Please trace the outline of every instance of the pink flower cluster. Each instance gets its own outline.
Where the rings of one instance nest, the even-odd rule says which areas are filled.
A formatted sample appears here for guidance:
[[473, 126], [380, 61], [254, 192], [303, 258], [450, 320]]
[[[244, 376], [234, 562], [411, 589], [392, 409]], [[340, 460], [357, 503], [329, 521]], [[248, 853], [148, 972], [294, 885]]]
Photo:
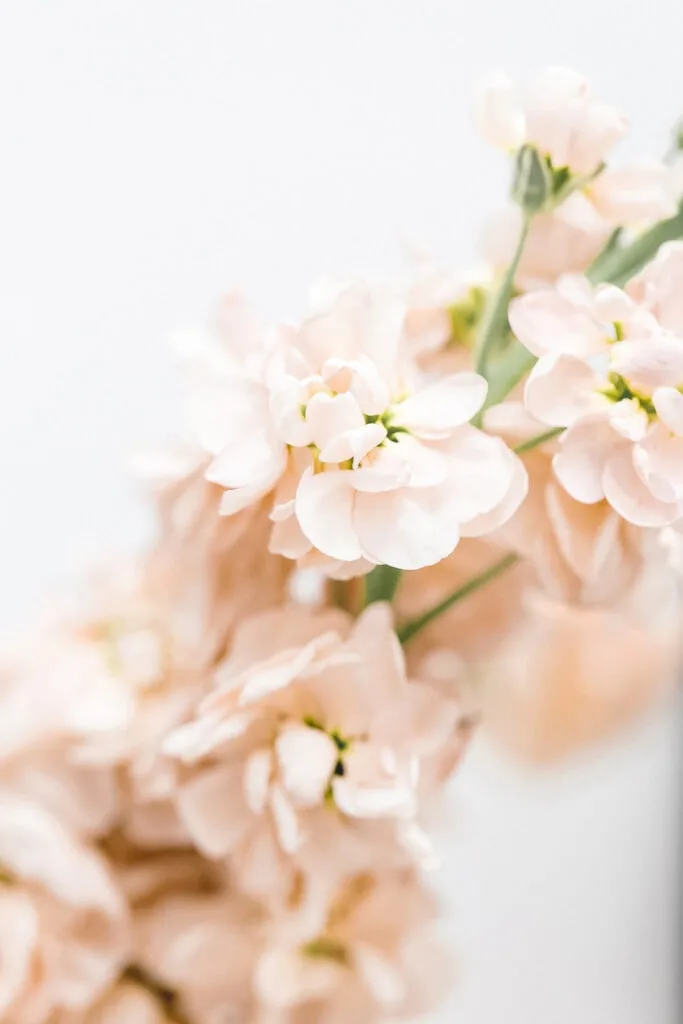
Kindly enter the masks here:
[[26, 636], [9, 637], [0, 650], [0, 1020], [9, 1024], [371, 1024], [414, 1018], [439, 1002], [451, 971], [435, 932], [436, 904], [425, 877], [440, 855], [425, 826], [480, 721], [521, 757], [552, 758], [599, 737], [665, 690], [678, 654], [683, 503], [683, 247], [673, 175], [660, 163], [637, 172], [604, 166], [626, 126], [620, 114], [592, 98], [582, 77], [552, 68], [518, 96], [501, 78], [481, 97], [480, 118], [490, 139], [515, 152], [518, 177], [533, 156], [543, 179], [542, 203], [516, 184], [514, 217], [497, 227], [487, 265], [463, 275], [422, 261], [412, 279], [391, 285], [325, 282], [314, 290], [310, 310], [299, 322], [265, 326], [238, 294], [226, 297], [210, 330], [179, 334], [177, 347], [188, 379], [188, 444], [141, 455], [135, 462], [157, 514], [157, 535], [149, 551], [98, 568], [79, 596]]

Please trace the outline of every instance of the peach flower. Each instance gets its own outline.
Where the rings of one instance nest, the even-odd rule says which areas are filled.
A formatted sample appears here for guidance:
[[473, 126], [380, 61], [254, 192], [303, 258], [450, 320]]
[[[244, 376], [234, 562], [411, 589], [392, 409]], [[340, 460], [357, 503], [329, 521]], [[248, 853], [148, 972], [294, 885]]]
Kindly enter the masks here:
[[40, 805], [0, 785], [0, 1017], [12, 1024], [39, 1024], [61, 1010], [80, 1010], [92, 1004], [119, 973], [129, 952], [126, 907], [103, 858], [95, 849], [79, 841]]
[[625, 293], [609, 285], [592, 290], [584, 279], [562, 278], [554, 290], [532, 293], [512, 301], [509, 320], [516, 335], [533, 354], [540, 357], [525, 387], [525, 405], [532, 415], [549, 426], [568, 427], [554, 461], [554, 471], [565, 489], [577, 500], [590, 505], [605, 498], [624, 519], [641, 527], [659, 527], [671, 524], [683, 515], [683, 340], [663, 330], [649, 311], [633, 302]]
[[421, 757], [432, 757], [457, 719], [457, 709], [436, 693], [408, 682], [387, 606], [374, 604], [352, 625], [344, 614], [332, 611], [318, 614], [294, 607], [256, 617], [239, 628], [231, 655], [217, 673], [215, 689], [201, 704], [196, 720], [170, 734], [165, 749], [192, 767], [178, 794], [179, 811], [198, 848], [212, 858], [231, 854], [253, 866], [256, 848], [269, 851], [270, 874], [277, 875], [283, 854], [306, 866], [308, 855], [327, 854], [335, 836], [343, 857], [368, 857], [364, 849], [393, 837], [393, 845], [410, 844], [416, 835], [413, 825]]
[[626, 289], [631, 298], [648, 309], [664, 329], [683, 337], [683, 242], [674, 241], [663, 244], [654, 259], [635, 277], [628, 284]]
[[525, 601], [524, 625], [509, 636], [496, 657], [486, 666], [484, 682], [484, 713], [488, 728], [516, 755], [528, 760], [545, 762], [565, 756], [576, 749], [606, 737], [672, 689], [680, 662], [680, 600], [662, 572], [649, 573], [637, 590], [631, 590], [628, 601], [610, 608], [573, 608], [530, 592]]
[[266, 1019], [284, 1022], [314, 1021], [318, 1024], [364, 1024], [401, 1019], [425, 1012], [436, 1004], [447, 988], [448, 963], [433, 934], [434, 905], [431, 898], [410, 873], [384, 871], [378, 875], [364, 874], [351, 877], [329, 900], [303, 913], [295, 911], [273, 928], [273, 936], [256, 969], [255, 987], [266, 1008], [271, 1008], [273, 1016]]
[[365, 571], [374, 563], [409, 569], [436, 562], [454, 549], [461, 536], [487, 532], [512, 513], [524, 496], [525, 478], [520, 464], [500, 440], [488, 437], [468, 424], [486, 399], [486, 382], [476, 374], [460, 373], [424, 385], [403, 351], [404, 304], [389, 293], [353, 285], [333, 295], [326, 308], [311, 315], [296, 331], [282, 332], [261, 379], [211, 368], [196, 404], [202, 413], [197, 428], [201, 443], [216, 456], [206, 476], [226, 489], [220, 511], [230, 515], [275, 491], [271, 550], [294, 559], [321, 552], [333, 573], [344, 562]]
[[590, 175], [598, 169], [613, 146], [626, 133], [627, 121], [617, 110], [594, 99], [590, 92], [587, 80], [575, 71], [558, 67], [549, 67], [538, 74], [520, 94], [506, 75], [496, 73], [483, 82], [478, 95], [475, 111], [479, 131], [490, 144], [515, 151], [525, 144], [532, 144], [557, 170], [567, 168], [576, 175]]

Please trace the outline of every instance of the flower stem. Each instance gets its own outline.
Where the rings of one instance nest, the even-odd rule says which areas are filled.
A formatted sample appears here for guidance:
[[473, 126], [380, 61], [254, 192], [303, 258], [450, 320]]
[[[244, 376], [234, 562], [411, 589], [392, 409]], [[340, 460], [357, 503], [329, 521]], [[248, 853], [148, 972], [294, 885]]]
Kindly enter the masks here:
[[539, 446], [563, 433], [566, 427], [556, 427], [550, 429], [523, 442], [514, 447], [513, 450], [516, 454], [523, 454], [534, 449]]
[[377, 565], [365, 578], [365, 599], [364, 603], [366, 607], [372, 603], [383, 601], [392, 601], [400, 581], [402, 571], [387, 565]]
[[491, 581], [519, 561], [519, 556], [515, 553], [509, 553], [480, 574], [474, 577], [419, 617], [406, 623], [397, 631], [400, 640], [404, 645], [416, 636], [420, 631], [454, 605]]
[[522, 226], [516, 248], [512, 260], [507, 268], [498, 288], [491, 296], [484, 312], [475, 343], [475, 371], [486, 377], [487, 365], [493, 348], [506, 329], [508, 308], [514, 285], [516, 273], [526, 242], [533, 217], [532, 213], [524, 212]]

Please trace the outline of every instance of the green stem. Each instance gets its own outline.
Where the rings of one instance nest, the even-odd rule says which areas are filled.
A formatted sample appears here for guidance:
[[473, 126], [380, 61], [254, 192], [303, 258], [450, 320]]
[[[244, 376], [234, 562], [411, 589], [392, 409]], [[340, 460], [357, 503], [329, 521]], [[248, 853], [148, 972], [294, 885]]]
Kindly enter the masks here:
[[683, 238], [683, 203], [674, 217], [659, 222], [633, 240], [629, 245], [608, 247], [598, 255], [586, 272], [587, 278], [594, 284], [606, 282], [621, 286], [642, 269], [656, 254], [659, 249], [665, 242]]
[[513, 257], [496, 292], [490, 298], [481, 321], [475, 345], [475, 371], [485, 376], [488, 362], [493, 348], [507, 327], [507, 318], [509, 302], [513, 290], [516, 273], [526, 242], [533, 217], [532, 213], [524, 213], [520, 234]]
[[384, 601], [391, 602], [395, 595], [402, 574], [401, 570], [385, 565], [377, 565], [365, 578], [365, 600], [364, 604], [366, 607], [372, 603]]
[[398, 635], [401, 642], [405, 644], [415, 637], [420, 631], [454, 605], [491, 581], [519, 561], [519, 556], [514, 553], [509, 553], [478, 576], [474, 577], [419, 617], [408, 622], [398, 630]]
[[534, 449], [539, 446], [563, 433], [566, 427], [556, 427], [550, 429], [523, 442], [514, 447], [513, 450], [516, 454], [523, 454]]

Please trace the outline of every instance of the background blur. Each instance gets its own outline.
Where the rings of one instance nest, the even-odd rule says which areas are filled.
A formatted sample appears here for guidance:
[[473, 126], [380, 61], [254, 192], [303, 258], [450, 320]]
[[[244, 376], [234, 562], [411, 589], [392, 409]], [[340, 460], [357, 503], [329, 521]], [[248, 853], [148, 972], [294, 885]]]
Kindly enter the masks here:
[[[205, 319], [222, 290], [238, 284], [270, 315], [297, 315], [304, 307], [308, 283], [319, 274], [386, 273], [402, 268], [400, 237], [421, 239], [441, 261], [468, 262], [482, 216], [503, 202], [507, 167], [475, 137], [468, 118], [474, 80], [491, 67], [525, 75], [547, 63], [571, 64], [591, 76], [599, 93], [633, 115], [627, 151], [658, 155], [683, 104], [681, 0], [627, 6], [620, 0], [579, 0], [555, 6], [544, 0], [270, 0], [3, 0], [0, 10], [0, 121], [3, 145], [0, 200], [0, 518], [0, 626], [17, 623], [99, 550], [124, 549], [142, 538], [147, 525], [135, 489], [122, 474], [126, 457], [137, 444], [175, 437], [180, 429], [179, 387], [166, 345], [173, 328]], [[549, 771], [522, 770], [480, 742], [457, 780], [442, 831], [446, 864], [438, 880], [449, 907], [447, 930], [460, 951], [460, 985], [440, 1020], [476, 1024], [665, 1024], [677, 1018], [678, 829], [679, 718], [662, 707], [614, 741]]]

